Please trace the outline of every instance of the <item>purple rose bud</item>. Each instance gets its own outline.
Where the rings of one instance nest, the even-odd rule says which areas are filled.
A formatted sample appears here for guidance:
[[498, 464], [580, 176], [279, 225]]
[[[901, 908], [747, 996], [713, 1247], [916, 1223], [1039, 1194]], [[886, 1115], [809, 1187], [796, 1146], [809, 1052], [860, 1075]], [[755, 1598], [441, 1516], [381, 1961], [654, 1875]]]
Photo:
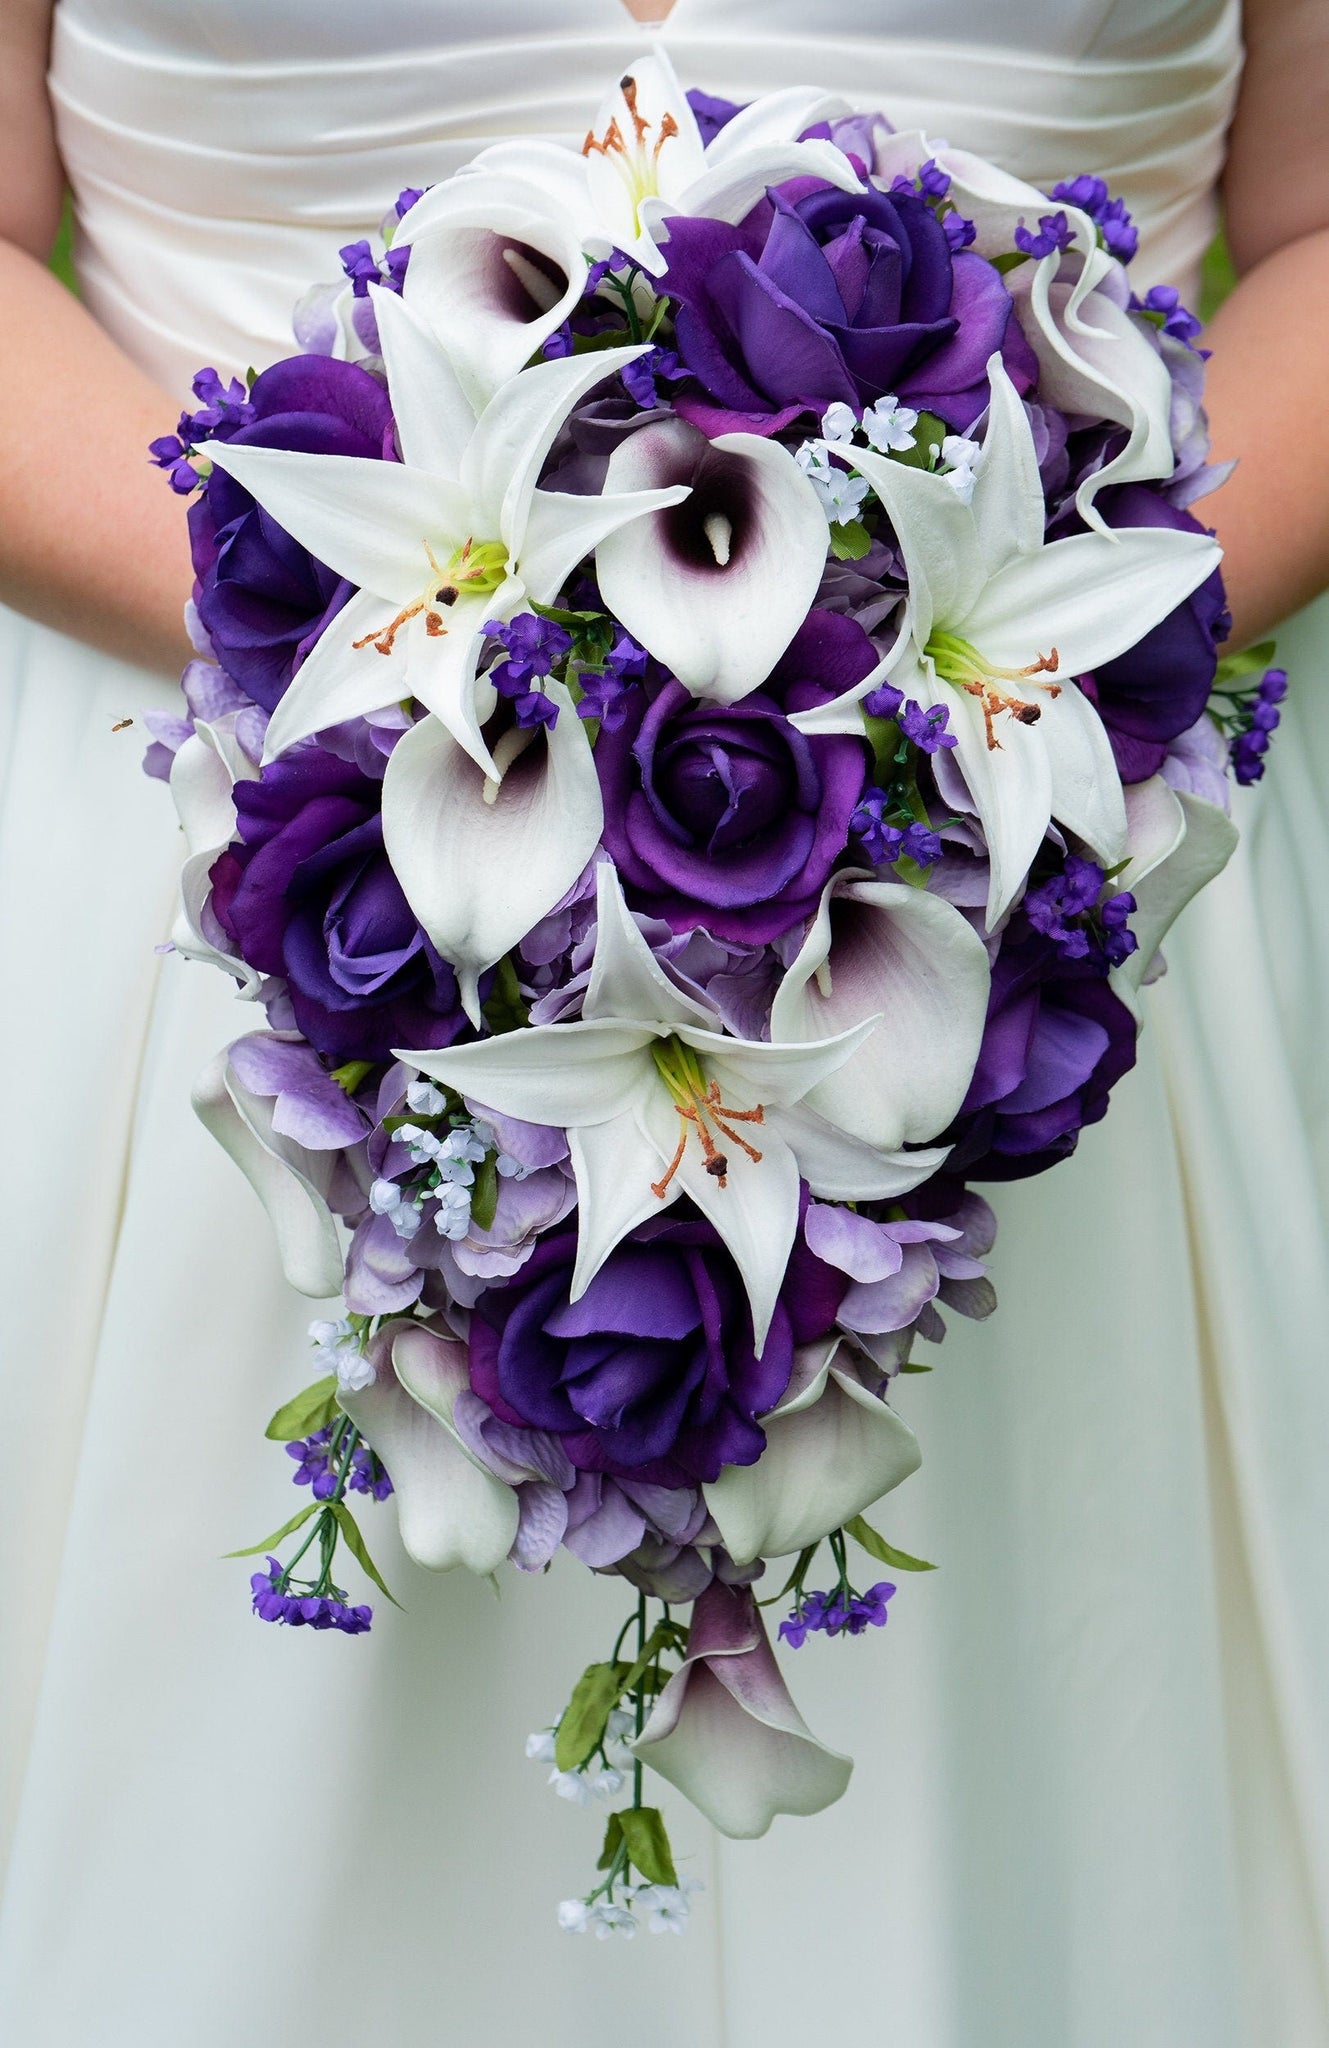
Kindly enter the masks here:
[[863, 700], [863, 710], [870, 716], [886, 720], [895, 719], [904, 702], [903, 693], [888, 683], [883, 683], [868, 693]]

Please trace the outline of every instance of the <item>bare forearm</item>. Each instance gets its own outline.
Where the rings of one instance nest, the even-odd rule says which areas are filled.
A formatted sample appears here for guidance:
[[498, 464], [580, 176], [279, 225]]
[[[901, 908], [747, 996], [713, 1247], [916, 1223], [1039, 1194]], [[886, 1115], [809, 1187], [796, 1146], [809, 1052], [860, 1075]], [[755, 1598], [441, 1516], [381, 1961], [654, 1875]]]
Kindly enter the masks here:
[[189, 653], [181, 618], [191, 579], [183, 507], [145, 457], [148, 440], [171, 429], [179, 408], [128, 360], [32, 254], [0, 241], [0, 302], [6, 306], [5, 403], [0, 410], [0, 601], [107, 651], [165, 671], [178, 670]]
[[1216, 458], [1238, 457], [1238, 469], [1220, 491], [1196, 508], [1202, 518], [1214, 524], [1225, 551], [1224, 572], [1234, 619], [1232, 645], [1259, 640], [1284, 617], [1329, 585], [1329, 250], [1329, 229], [1320, 229], [1272, 252], [1248, 272], [1211, 324], [1208, 400]]

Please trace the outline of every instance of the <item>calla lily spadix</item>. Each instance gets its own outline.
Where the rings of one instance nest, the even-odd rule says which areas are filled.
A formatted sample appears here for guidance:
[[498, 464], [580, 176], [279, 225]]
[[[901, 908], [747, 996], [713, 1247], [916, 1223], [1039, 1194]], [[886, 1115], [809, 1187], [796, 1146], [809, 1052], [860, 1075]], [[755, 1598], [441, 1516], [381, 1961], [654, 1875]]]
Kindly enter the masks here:
[[686, 1193], [711, 1222], [733, 1255], [748, 1290], [757, 1347], [764, 1343], [798, 1224], [800, 1167], [798, 1137], [785, 1131], [780, 1115], [852, 1055], [873, 1029], [870, 1021], [826, 1039], [791, 1045], [751, 1041], [723, 1034], [712, 1011], [682, 992], [657, 963], [627, 910], [612, 863], [597, 871], [597, 943], [581, 1021], [521, 1029], [465, 1046], [400, 1052], [396, 1056], [500, 1114], [565, 1128], [579, 1197], [578, 1252], [570, 1297], [577, 1301], [625, 1233]]
[[676, 417], [641, 429], [624, 440], [609, 461], [605, 489], [637, 495], [682, 484], [691, 487], [686, 501], [626, 524], [603, 541], [597, 553], [597, 575], [607, 607], [694, 695], [729, 704], [767, 678], [813, 606], [827, 557], [827, 522], [815, 489], [799, 465], [778, 443], [740, 432], [708, 441], [699, 430]]
[[880, 668], [840, 700], [796, 715], [793, 722], [806, 731], [853, 731], [850, 707], [886, 675], [908, 698], [945, 707], [958, 742], [955, 754], [987, 839], [992, 864], [987, 921], [994, 927], [1015, 898], [1052, 817], [1081, 839], [1107, 867], [1125, 852], [1126, 822], [1121, 787], [1105, 729], [1072, 678], [1120, 655], [1187, 598], [1216, 567], [1222, 551], [1205, 535], [1165, 529], [1096, 531], [1044, 543], [1042, 499], [1032, 434], [1022, 405], [998, 357], [988, 364], [992, 398], [972, 502], [966, 505], [944, 477], [854, 448], [853, 464], [870, 483], [893, 523], [910, 584], [900, 635]]
[[575, 883], [595, 851], [604, 821], [601, 792], [587, 733], [565, 688], [550, 678], [544, 690], [559, 714], [553, 726], [533, 730], [513, 725], [494, 745], [502, 782], [489, 778], [437, 717], [427, 717], [402, 736], [389, 759], [384, 779], [383, 822], [385, 848], [410, 905], [435, 947], [456, 969], [461, 1002], [473, 1024], [480, 1024], [478, 977], [513, 947]]
[[207, 457], [241, 483], [300, 544], [360, 588], [320, 637], [272, 715], [266, 741], [267, 760], [323, 728], [413, 696], [434, 713], [490, 777], [500, 775], [480, 728], [495, 703], [492, 685], [477, 683], [476, 668], [487, 619], [509, 619], [532, 601], [551, 603], [577, 563], [619, 525], [683, 500], [686, 486], [628, 496], [575, 496], [536, 489], [541, 463], [568, 413], [589, 390], [643, 352], [631, 347], [544, 363], [512, 379], [474, 420], [445, 353], [392, 293], [376, 292], [375, 301], [402, 463], [208, 442]]
[[[861, 182], [845, 154], [826, 139], [797, 140], [808, 127], [850, 111], [845, 100], [814, 89], [794, 88], [767, 95], [732, 119], [707, 147], [671, 62], [659, 51], [636, 62], [602, 103], [579, 151], [537, 138], [497, 142], [479, 153], [457, 178], [426, 193], [406, 215], [396, 237], [422, 250], [427, 238], [460, 234], [472, 239], [490, 195], [507, 207], [528, 207], [523, 239], [530, 250], [554, 256], [541, 221], [571, 232], [584, 252], [600, 259], [620, 250], [652, 276], [666, 268], [659, 246], [670, 215], [700, 215], [729, 222], [740, 221], [770, 186], [798, 176], [816, 176], [852, 192]], [[462, 263], [432, 255], [406, 289], [450, 328], [471, 318], [470, 305], [478, 299], [483, 313], [513, 295], [491, 257], [475, 262], [474, 289], [467, 295]], [[463, 294], [450, 308], [435, 287], [445, 273]], [[539, 291], [521, 254], [505, 267]]]

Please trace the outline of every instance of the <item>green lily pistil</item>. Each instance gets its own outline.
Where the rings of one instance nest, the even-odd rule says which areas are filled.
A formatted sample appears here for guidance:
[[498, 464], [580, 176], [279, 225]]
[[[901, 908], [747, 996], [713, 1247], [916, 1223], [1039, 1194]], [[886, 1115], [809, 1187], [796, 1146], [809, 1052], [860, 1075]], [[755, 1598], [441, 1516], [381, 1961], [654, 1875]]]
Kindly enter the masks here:
[[1061, 695], [1060, 683], [1034, 682], [1036, 678], [1057, 673], [1061, 662], [1055, 645], [1048, 655], [1038, 655], [1034, 662], [1022, 668], [1002, 667], [987, 661], [971, 642], [959, 635], [934, 628], [923, 649], [925, 657], [931, 661], [938, 678], [976, 698], [983, 710], [986, 746], [990, 750], [1001, 748], [994, 730], [994, 719], [1005, 712], [1022, 725], [1033, 725], [1039, 720], [1042, 707], [1030, 698], [1000, 690], [999, 683], [1030, 683], [1053, 699]]
[[675, 1105], [680, 1124], [677, 1148], [664, 1177], [652, 1183], [652, 1192], [662, 1201], [684, 1158], [690, 1136], [695, 1133], [700, 1144], [705, 1170], [722, 1188], [726, 1187], [730, 1161], [715, 1142], [714, 1131], [739, 1148], [756, 1164], [764, 1155], [731, 1127], [733, 1123], [762, 1124], [766, 1115], [761, 1103], [750, 1109], [731, 1108], [724, 1103], [718, 1082], [706, 1077], [696, 1052], [679, 1038], [672, 1036], [651, 1046], [651, 1058]]
[[423, 613], [426, 636], [436, 639], [448, 631], [442, 613], [456, 604], [460, 597], [486, 598], [501, 589], [509, 574], [509, 553], [502, 541], [478, 542], [470, 537], [455, 549], [445, 567], [441, 567], [427, 539], [422, 544], [429, 568], [422, 594], [404, 607], [385, 627], [370, 632], [352, 642], [355, 652], [371, 645], [381, 655], [392, 654], [398, 632], [409, 621]]

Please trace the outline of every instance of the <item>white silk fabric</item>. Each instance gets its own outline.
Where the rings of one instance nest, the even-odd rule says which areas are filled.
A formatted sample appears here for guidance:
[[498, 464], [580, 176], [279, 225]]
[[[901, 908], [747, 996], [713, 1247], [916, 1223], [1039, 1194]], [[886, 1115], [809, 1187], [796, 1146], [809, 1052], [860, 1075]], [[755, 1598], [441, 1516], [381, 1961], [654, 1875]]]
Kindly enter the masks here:
[[[789, 1680], [817, 1733], [858, 1760], [847, 1798], [814, 1821], [779, 1821], [764, 1843], [725, 1843], [666, 1795], [684, 1870], [705, 1880], [688, 1935], [603, 1947], [556, 1931], [554, 1902], [585, 1885], [601, 1823], [557, 1801], [521, 1748], [613, 1638], [624, 1590], [563, 1559], [546, 1580], [432, 1579], [405, 1563], [387, 1509], [364, 1515], [369, 1543], [410, 1612], [381, 1609], [367, 1639], [278, 1632], [248, 1616], [244, 1566], [217, 1560], [293, 1511], [286, 1458], [258, 1432], [307, 1375], [304, 1304], [284, 1287], [255, 1198], [189, 1115], [187, 1085], [215, 1048], [254, 1022], [211, 971], [157, 956], [180, 851], [166, 796], [137, 775], [140, 732], [111, 726], [172, 701], [165, 685], [7, 615], [0, 619], [0, 1029], [7, 1162], [0, 1180], [0, 1368], [7, 1447], [0, 1493], [0, 2043], [5, 2048], [350, 2048], [374, 2037], [417, 2048], [806, 2048], [1329, 2048], [1329, 1477], [1326, 1012], [1329, 948], [1316, 886], [1329, 868], [1325, 613], [1312, 611], [1288, 635], [1294, 698], [1265, 789], [1238, 799], [1244, 850], [1175, 936], [1138, 1065], [1073, 1161], [1036, 1183], [998, 1190], [997, 1319], [953, 1328], [930, 1376], [902, 1382], [897, 1402], [923, 1441], [924, 1468], [880, 1510], [884, 1532], [941, 1569], [903, 1582], [885, 1634], [786, 1653]], [[490, 136], [583, 131], [602, 82], [644, 46], [615, 0], [60, 0], [51, 78], [89, 305], [120, 342], [178, 395], [202, 362], [232, 374], [288, 351], [290, 305], [406, 186], [442, 178]], [[688, 82], [736, 96], [812, 79], [1044, 182], [1090, 169], [1124, 193], [1146, 229], [1139, 274], [1190, 281], [1206, 240], [1240, 56], [1235, 8], [1212, 0], [678, 0], [662, 37]]]

